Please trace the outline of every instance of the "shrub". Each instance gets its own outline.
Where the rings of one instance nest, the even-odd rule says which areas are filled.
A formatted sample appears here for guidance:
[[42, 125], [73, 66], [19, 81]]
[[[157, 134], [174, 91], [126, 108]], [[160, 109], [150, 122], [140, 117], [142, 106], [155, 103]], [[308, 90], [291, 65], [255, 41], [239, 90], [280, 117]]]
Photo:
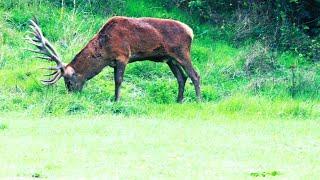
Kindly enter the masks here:
[[247, 74], [259, 73], [259, 74], [263, 73], [267, 73], [274, 70], [275, 68], [275, 60], [270, 51], [268, 47], [263, 45], [258, 40], [250, 49], [245, 56], [245, 60], [244, 67]]

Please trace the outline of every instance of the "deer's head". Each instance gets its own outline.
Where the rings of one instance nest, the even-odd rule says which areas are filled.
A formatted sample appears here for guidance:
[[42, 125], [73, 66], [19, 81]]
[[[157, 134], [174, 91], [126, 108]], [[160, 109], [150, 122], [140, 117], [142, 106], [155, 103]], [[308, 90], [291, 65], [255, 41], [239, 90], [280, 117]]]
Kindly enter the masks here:
[[77, 70], [69, 64], [67, 65], [63, 63], [60, 57], [54, 48], [48, 40], [44, 37], [42, 32], [41, 29], [36, 21], [32, 20], [29, 22], [31, 22], [30, 26], [32, 30], [31, 34], [35, 37], [29, 37], [27, 38], [28, 42], [35, 46], [36, 46], [37, 50], [33, 50], [27, 49], [30, 51], [38, 54], [41, 56], [37, 56], [37, 58], [42, 59], [53, 62], [55, 62], [57, 65], [53, 67], [43, 68], [45, 69], [53, 72], [44, 76], [52, 77], [50, 79], [46, 80], [42, 80], [42, 83], [46, 85], [52, 85], [56, 83], [59, 79], [63, 77], [67, 88], [70, 91], [81, 91], [86, 80], [83, 75], [75, 71]]

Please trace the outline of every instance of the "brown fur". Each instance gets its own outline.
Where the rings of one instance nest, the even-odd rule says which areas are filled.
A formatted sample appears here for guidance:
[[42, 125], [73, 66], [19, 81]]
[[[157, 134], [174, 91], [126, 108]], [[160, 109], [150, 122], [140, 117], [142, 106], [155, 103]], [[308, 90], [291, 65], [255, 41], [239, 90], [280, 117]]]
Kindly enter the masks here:
[[135, 61], [148, 60], [159, 62], [167, 62], [170, 68], [176, 77], [179, 83], [179, 94], [178, 101], [181, 102], [183, 98], [184, 85], [187, 77], [184, 73], [183, 69], [192, 80], [195, 86], [197, 96], [200, 100], [200, 87], [199, 76], [193, 68], [191, 62], [190, 51], [193, 34], [192, 30], [186, 25], [180, 22], [166, 19], [144, 18], [112, 17], [94, 37], [76, 56], [68, 66], [67, 64], [66, 71], [74, 70], [78, 77], [78, 81], [83, 81], [82, 86], [86, 80], [90, 79], [99, 73], [106, 65], [115, 68], [116, 100], [119, 100], [119, 89], [123, 78], [122, 77], [127, 64]]

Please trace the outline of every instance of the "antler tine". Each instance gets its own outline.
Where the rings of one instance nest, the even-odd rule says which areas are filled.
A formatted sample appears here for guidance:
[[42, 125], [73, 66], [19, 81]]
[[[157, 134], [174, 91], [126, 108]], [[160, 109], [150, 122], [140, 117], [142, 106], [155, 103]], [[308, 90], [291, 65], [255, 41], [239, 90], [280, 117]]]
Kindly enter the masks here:
[[[29, 49], [23, 49], [34, 53], [46, 55], [40, 50], [40, 51]], [[51, 58], [50, 59], [51, 61]]]
[[59, 71], [56, 72], [58, 73], [54, 75], [54, 77], [48, 80], [41, 80], [41, 82], [45, 85], [50, 85], [54, 84], [62, 77], [62, 73]]
[[32, 40], [30, 40], [27, 42], [35, 46], [39, 49], [42, 48], [41, 44], [38, 43]]
[[47, 68], [41, 68], [39, 69], [50, 70], [57, 71], [61, 69], [58, 67], [49, 67]]
[[[38, 43], [42, 42], [38, 39], [34, 39], [30, 37], [25, 37], [24, 39], [28, 41], [33, 41]], [[28, 32], [31, 34], [35, 36], [35, 34], [31, 32]]]
[[[38, 35], [34, 32], [29, 31], [28, 33], [27, 31], [28, 35], [31, 35], [29, 36], [28, 36], [25, 38], [23, 39], [27, 40], [31, 40], [36, 42], [41, 43], [41, 40], [38, 38], [37, 37]], [[34, 38], [29, 37], [31, 36], [34, 37]]]
[[57, 74], [59, 72], [57, 71], [54, 72], [49, 74], [45, 74], [44, 76], [52, 76]]
[[45, 60], [50, 61], [51, 61], [51, 58], [46, 56], [32, 56], [32, 58], [36, 58]]
[[43, 37], [43, 34], [40, 27], [38, 25], [34, 20], [30, 20], [31, 24], [30, 26], [34, 32], [40, 36], [41, 37]]

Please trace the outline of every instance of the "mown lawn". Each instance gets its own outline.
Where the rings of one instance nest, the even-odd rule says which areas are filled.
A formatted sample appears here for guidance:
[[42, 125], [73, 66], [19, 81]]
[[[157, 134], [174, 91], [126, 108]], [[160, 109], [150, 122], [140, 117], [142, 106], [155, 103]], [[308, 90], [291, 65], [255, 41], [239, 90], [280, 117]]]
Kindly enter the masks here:
[[318, 179], [320, 170], [320, 143], [320, 124], [319, 119], [267, 119], [251, 117], [228, 117], [217, 115], [205, 120], [200, 118], [177, 118], [149, 116], [131, 116], [111, 115], [91, 116], [81, 115], [54, 117], [27, 116], [23, 113], [19, 115], [7, 113], [0, 115], [0, 178], [9, 177], [29, 178], [33, 177], [54, 178], [60, 177], [77, 178], [108, 178], [134, 179], [151, 178], [210, 179], [214, 178], [233, 179], [245, 179], [265, 176], [270, 178], [274, 176], [283, 179]]

